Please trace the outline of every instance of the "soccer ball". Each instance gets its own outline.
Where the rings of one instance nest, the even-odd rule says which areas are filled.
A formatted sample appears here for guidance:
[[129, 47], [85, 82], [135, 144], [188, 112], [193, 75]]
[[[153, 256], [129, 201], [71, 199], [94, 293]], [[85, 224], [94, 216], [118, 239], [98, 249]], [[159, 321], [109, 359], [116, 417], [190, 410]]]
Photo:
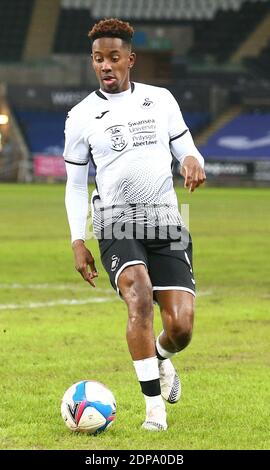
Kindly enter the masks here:
[[68, 428], [73, 431], [78, 432], [83, 432], [91, 434], [98, 434], [104, 431], [113, 423], [116, 413], [116, 404], [115, 399], [112, 393], [104, 384], [90, 380], [85, 380], [73, 384], [65, 393], [62, 399], [61, 408], [61, 414]]

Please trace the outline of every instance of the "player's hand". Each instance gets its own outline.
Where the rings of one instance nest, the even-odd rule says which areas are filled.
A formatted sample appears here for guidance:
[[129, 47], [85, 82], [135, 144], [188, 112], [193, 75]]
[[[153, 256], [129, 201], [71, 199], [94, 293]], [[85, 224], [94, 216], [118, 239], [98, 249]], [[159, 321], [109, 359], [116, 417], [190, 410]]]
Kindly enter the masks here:
[[189, 192], [193, 192], [196, 188], [202, 184], [203, 184], [206, 179], [205, 171], [204, 170], [196, 158], [192, 156], [186, 156], [180, 170], [181, 175], [185, 178], [184, 187], [189, 189]]
[[[73, 253], [74, 251], [75, 267], [76, 269], [81, 275], [91, 286], [96, 287], [93, 279], [99, 275], [96, 268], [94, 259], [91, 253], [85, 246], [83, 240], [76, 240], [72, 243]], [[91, 268], [89, 273], [88, 266]]]

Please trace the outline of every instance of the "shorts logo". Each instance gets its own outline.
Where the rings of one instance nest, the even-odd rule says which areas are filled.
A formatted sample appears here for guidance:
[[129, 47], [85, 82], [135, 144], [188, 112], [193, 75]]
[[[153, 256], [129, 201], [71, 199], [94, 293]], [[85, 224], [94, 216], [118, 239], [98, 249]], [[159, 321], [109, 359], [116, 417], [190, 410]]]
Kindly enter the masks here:
[[144, 102], [142, 103], [141, 107], [145, 109], [149, 109], [153, 107], [154, 106], [154, 102], [149, 99], [150, 98], [145, 98]]
[[120, 152], [125, 149], [125, 148], [128, 144], [128, 142], [125, 136], [125, 126], [123, 125], [117, 125], [109, 127], [105, 131], [105, 133], [109, 136], [111, 145], [111, 149]]
[[118, 266], [120, 261], [120, 258], [115, 255], [112, 255], [111, 260], [112, 260], [111, 267], [111, 271], [114, 272]]

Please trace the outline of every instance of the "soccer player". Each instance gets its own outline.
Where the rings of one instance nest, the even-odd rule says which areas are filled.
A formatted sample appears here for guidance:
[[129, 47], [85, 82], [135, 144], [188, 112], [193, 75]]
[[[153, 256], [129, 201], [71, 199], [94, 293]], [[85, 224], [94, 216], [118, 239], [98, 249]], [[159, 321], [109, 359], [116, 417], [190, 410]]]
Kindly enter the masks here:
[[[194, 313], [195, 283], [192, 268], [192, 239], [183, 237], [184, 227], [179, 211], [171, 173], [172, 154], [179, 160], [186, 187], [192, 192], [205, 181], [204, 160], [195, 145], [176, 101], [167, 89], [130, 81], [130, 71], [135, 63], [135, 54], [132, 50], [131, 43], [134, 30], [128, 23], [115, 19], [101, 20], [88, 32], [92, 43], [92, 62], [100, 87], [97, 91], [93, 92], [71, 110], [66, 121], [64, 157], [67, 171], [66, 204], [76, 268], [83, 278], [92, 286], [98, 274], [92, 254], [85, 246], [85, 236], [88, 211], [88, 169], [90, 159], [96, 168], [96, 189], [92, 196], [93, 227], [98, 239], [102, 262], [113, 285], [127, 305], [128, 317], [126, 335], [128, 346], [146, 404], [146, 417], [142, 427], [148, 430], [159, 431], [167, 429], [166, 409], [163, 399], [170, 403], [176, 403], [180, 398], [181, 386], [179, 377], [170, 359], [189, 344], [191, 338]], [[158, 302], [164, 329], [155, 340], [153, 330], [153, 301]]]

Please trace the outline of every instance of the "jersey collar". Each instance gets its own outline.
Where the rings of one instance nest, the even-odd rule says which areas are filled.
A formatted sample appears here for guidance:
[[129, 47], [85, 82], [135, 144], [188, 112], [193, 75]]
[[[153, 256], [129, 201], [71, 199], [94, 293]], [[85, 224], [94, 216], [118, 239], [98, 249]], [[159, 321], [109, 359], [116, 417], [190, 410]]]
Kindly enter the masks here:
[[[105, 94], [99, 89], [100, 90], [96, 90], [95, 92], [98, 97], [105, 100], [107, 100], [109, 99], [105, 96], [110, 94]], [[131, 91], [131, 95], [134, 92], [135, 86], [134, 82], [131, 82], [131, 88], [130, 86]], [[115, 94], [116, 96], [121, 94]], [[125, 93], [124, 91], [123, 93]]]

